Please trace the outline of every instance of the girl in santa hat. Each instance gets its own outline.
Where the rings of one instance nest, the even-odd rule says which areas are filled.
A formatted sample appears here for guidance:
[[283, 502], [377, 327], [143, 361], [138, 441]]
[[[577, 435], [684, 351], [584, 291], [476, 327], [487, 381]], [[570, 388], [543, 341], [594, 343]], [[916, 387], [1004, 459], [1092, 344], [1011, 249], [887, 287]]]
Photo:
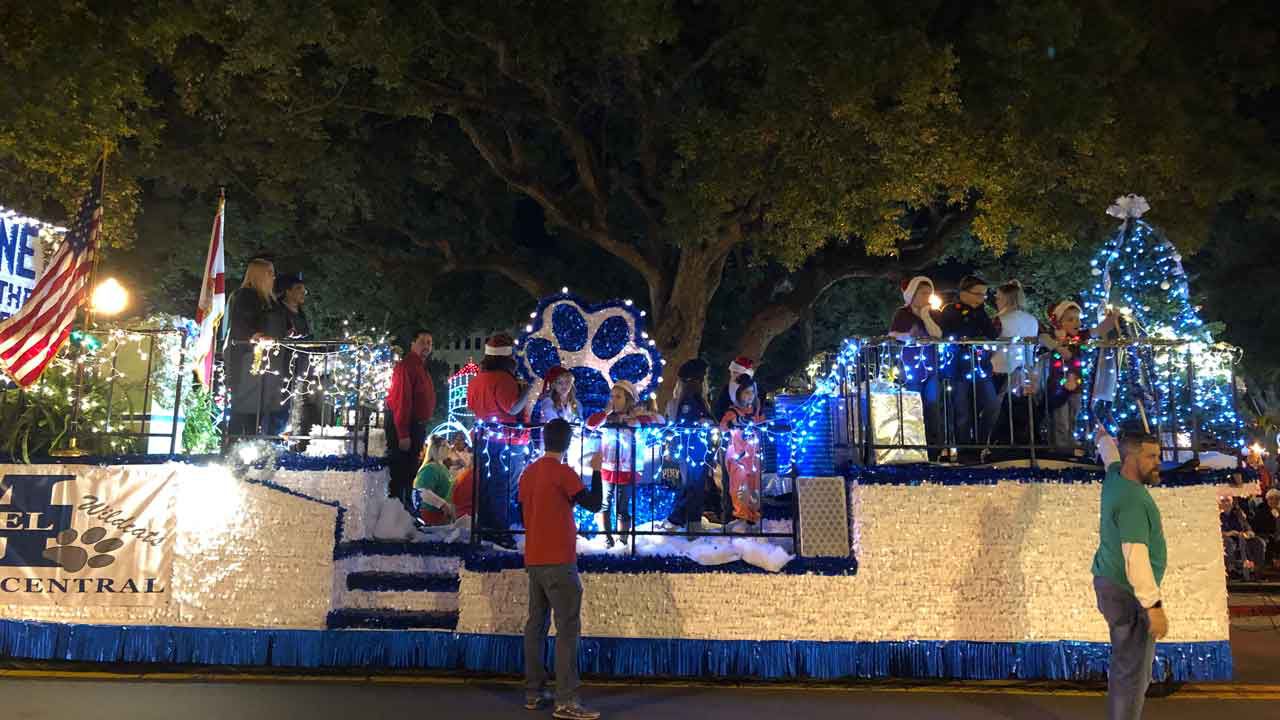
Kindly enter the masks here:
[[757, 393], [754, 380], [744, 373], [736, 379], [736, 402], [722, 417], [720, 425], [723, 430], [729, 433], [729, 440], [725, 452], [725, 465], [728, 472], [730, 495], [735, 517], [751, 526], [758, 524], [761, 518], [760, 482], [762, 461], [758, 431], [752, 426], [764, 423], [765, 419], [757, 407]]
[[1048, 316], [1051, 327], [1040, 335], [1040, 344], [1048, 351], [1046, 385], [1049, 444], [1059, 448], [1072, 448], [1077, 445], [1073, 428], [1080, 413], [1084, 382], [1089, 372], [1082, 353], [1082, 344], [1092, 338], [1103, 337], [1115, 327], [1115, 315], [1109, 312], [1098, 328], [1082, 329], [1082, 310], [1080, 304], [1068, 299], [1060, 302], [1049, 309]]
[[[906, 390], [919, 393], [923, 404], [926, 441], [929, 446], [928, 456], [931, 460], [936, 459], [943, 441], [943, 426], [941, 408], [941, 384], [937, 345], [903, 348], [901, 358], [904, 386]], [[909, 344], [918, 339], [939, 339], [943, 335], [937, 320], [937, 311], [933, 309], [934, 287], [930, 278], [922, 275], [903, 281], [901, 287], [904, 305], [895, 312], [890, 324], [888, 335]]]
[[528, 431], [509, 427], [528, 420], [533, 401], [540, 393], [540, 380], [524, 388], [515, 378], [514, 342], [508, 334], [500, 333], [487, 339], [479, 373], [468, 384], [467, 403], [477, 421], [477, 442], [483, 443], [477, 473], [480, 486], [480, 505], [477, 510], [478, 528], [495, 534], [490, 538], [504, 546], [513, 546], [513, 541], [505, 531], [520, 521], [517, 509], [518, 479], [524, 467], [529, 436]]
[[[756, 370], [752, 359], [745, 356], [738, 356], [728, 365], [729, 379], [724, 392], [719, 395], [712, 410], [715, 417], [721, 417], [736, 404], [736, 398], [739, 383], [738, 379], [744, 375], [753, 379]], [[762, 406], [758, 397], [755, 404], [755, 410], [759, 412]]]
[[609, 407], [592, 415], [586, 421], [587, 428], [595, 430], [607, 425], [601, 432], [602, 479], [605, 484], [603, 506], [597, 517], [598, 526], [605, 534], [607, 548], [614, 547], [614, 530], [613, 515], [616, 514], [623, 544], [627, 543], [632, 521], [632, 496], [635, 479], [636, 454], [635, 447], [637, 430], [640, 426], [661, 423], [661, 418], [638, 409], [638, 392], [629, 381], [619, 380], [611, 388]]
[[578, 424], [582, 419], [582, 408], [575, 394], [575, 379], [573, 373], [560, 365], [549, 368], [543, 376], [544, 391], [535, 409], [534, 418], [538, 423], [543, 424], [557, 418], [562, 419], [571, 424]]

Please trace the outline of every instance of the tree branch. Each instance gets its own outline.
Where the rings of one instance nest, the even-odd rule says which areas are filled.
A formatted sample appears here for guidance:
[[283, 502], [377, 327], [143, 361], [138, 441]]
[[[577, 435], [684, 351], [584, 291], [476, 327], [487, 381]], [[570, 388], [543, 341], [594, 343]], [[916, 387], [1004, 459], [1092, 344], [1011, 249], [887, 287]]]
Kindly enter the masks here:
[[670, 86], [667, 93], [668, 98], [678, 94], [685, 84], [733, 40], [741, 33], [741, 28], [728, 31], [710, 44], [699, 58], [694, 61]]

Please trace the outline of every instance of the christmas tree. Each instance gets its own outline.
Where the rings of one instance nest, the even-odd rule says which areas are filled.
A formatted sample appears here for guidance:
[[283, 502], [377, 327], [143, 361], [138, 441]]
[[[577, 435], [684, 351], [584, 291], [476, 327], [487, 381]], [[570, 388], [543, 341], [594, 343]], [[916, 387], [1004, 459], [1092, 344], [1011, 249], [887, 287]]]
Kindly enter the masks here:
[[1233, 369], [1239, 354], [1230, 346], [1214, 343], [1211, 326], [1202, 320], [1192, 300], [1181, 256], [1158, 228], [1140, 219], [1150, 206], [1141, 196], [1130, 195], [1119, 198], [1107, 213], [1123, 221], [1090, 262], [1095, 282], [1084, 298], [1084, 318], [1100, 321], [1110, 309], [1119, 312], [1121, 333], [1126, 339], [1145, 341], [1125, 348], [1103, 349], [1097, 355], [1091, 393], [1079, 430], [1085, 432], [1094, 425], [1093, 412], [1114, 431], [1128, 419], [1145, 419], [1151, 431], [1161, 433], [1162, 445], [1190, 449], [1195, 442], [1214, 441], [1232, 448], [1241, 447], [1242, 424], [1235, 407]]

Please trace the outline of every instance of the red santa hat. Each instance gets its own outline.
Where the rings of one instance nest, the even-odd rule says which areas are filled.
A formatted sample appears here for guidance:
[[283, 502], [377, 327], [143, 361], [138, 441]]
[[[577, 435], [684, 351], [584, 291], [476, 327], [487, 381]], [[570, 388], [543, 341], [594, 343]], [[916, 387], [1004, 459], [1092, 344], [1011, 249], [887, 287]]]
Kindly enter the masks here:
[[744, 356], [739, 356], [729, 364], [729, 369], [734, 377], [743, 374], [754, 376], [755, 371], [754, 366], [754, 362], [751, 358]]
[[486, 356], [512, 356], [514, 351], [514, 341], [510, 336], [504, 333], [500, 333], [492, 336], [486, 341], [484, 349]]
[[548, 369], [544, 374], [543, 379], [546, 386], [549, 387], [556, 382], [557, 379], [571, 372], [559, 364]]
[[902, 294], [906, 305], [911, 305], [913, 298], [921, 285], [926, 284], [933, 288], [934, 286], [930, 278], [922, 275], [918, 275], [902, 282], [901, 285]]
[[1051, 324], [1055, 327], [1060, 327], [1061, 323], [1061, 319], [1067, 310], [1073, 308], [1078, 312], [1083, 314], [1081, 306], [1072, 300], [1063, 300], [1051, 308], [1049, 312], [1049, 317]]

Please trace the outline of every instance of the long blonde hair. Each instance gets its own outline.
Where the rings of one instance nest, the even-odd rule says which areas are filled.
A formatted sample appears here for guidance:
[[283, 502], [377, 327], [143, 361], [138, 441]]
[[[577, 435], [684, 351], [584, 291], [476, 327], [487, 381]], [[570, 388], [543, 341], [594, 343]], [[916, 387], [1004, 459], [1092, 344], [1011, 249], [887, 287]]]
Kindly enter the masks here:
[[1018, 280], [1012, 280], [1007, 282], [998, 288], [997, 293], [998, 298], [1003, 299], [1008, 305], [1008, 309], [1015, 310], [1025, 310], [1026, 302], [1025, 292], [1021, 284]]
[[276, 302], [274, 294], [274, 267], [272, 262], [260, 258], [251, 260], [246, 268], [244, 280], [241, 287], [254, 290], [264, 302], [270, 305]]
[[558, 413], [563, 413], [567, 410], [577, 413], [578, 407], [578, 402], [576, 396], [576, 383], [571, 384], [568, 392], [562, 398], [556, 391], [553, 384], [549, 385], [547, 391], [552, 400], [552, 403]]
[[441, 436], [432, 436], [428, 442], [425, 459], [424, 463], [438, 463], [443, 464], [448, 456], [451, 449], [449, 444], [445, 437]]

